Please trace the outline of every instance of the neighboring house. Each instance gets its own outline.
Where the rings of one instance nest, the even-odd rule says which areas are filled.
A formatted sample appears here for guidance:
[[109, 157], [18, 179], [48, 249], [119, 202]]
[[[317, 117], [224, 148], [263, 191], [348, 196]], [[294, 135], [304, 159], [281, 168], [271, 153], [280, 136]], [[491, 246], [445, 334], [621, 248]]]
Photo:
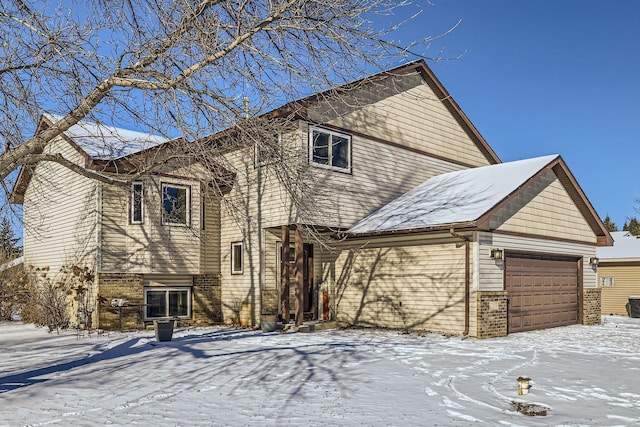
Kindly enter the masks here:
[[[177, 169], [169, 175], [175, 198], [186, 187], [192, 196], [190, 221], [180, 227], [162, 225], [160, 195], [166, 178], [150, 176], [144, 187], [148, 198], [138, 210], [135, 183], [129, 192], [80, 177], [67, 177], [67, 183], [85, 182], [86, 190], [73, 200], [85, 200], [57, 224], [76, 222], [75, 230], [96, 228], [91, 244], [70, 242], [55, 252], [95, 260], [100, 296], [107, 285], [119, 290], [108, 297], [126, 297], [146, 304], [148, 322], [150, 306], [156, 307], [156, 292], [182, 292], [191, 307], [183, 319], [256, 325], [262, 314], [279, 314], [281, 318], [332, 320], [347, 325], [420, 329], [483, 337], [500, 336], [513, 332], [578, 323], [600, 323], [600, 292], [596, 280], [596, 267], [589, 263], [599, 245], [611, 245], [611, 237], [561, 157], [555, 155], [503, 164], [423, 61], [417, 61], [326, 93], [318, 94], [268, 113], [259, 119], [285, 122], [268, 138], [275, 150], [248, 144], [222, 154], [216, 163], [234, 176], [233, 185], [207, 206], [206, 238], [200, 240], [199, 198], [189, 177], [190, 169]], [[22, 172], [15, 201], [24, 199], [25, 217], [33, 221], [27, 197], [38, 189], [31, 181], [52, 165], [42, 164], [27, 179]], [[50, 253], [40, 239], [25, 240], [25, 257], [28, 265], [30, 253]], [[223, 147], [225, 139], [239, 139], [239, 135], [225, 132], [209, 137]], [[145, 212], [142, 225], [130, 218], [139, 210]], [[89, 218], [76, 211], [91, 206], [95, 213]], [[203, 295], [209, 295], [205, 308], [195, 309]], [[128, 157], [147, 155], [147, 150], [115, 161], [133, 163]], [[73, 147], [71, 136], [55, 143]], [[207, 294], [200, 290], [202, 282], [212, 283]], [[36, 215], [43, 225], [51, 223]]]
[[640, 239], [636, 236], [632, 235], [625, 231], [611, 233], [614, 240], [614, 246], [598, 248], [597, 255], [599, 260], [598, 275], [599, 284], [602, 294], [602, 315], [611, 314], [629, 316], [627, 304], [630, 296], [640, 296]]

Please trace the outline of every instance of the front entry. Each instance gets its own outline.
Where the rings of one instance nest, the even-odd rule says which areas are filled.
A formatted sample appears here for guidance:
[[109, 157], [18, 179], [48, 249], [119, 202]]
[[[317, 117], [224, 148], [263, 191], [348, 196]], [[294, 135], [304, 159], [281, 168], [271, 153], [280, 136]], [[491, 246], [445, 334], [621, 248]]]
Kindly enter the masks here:
[[[313, 244], [309, 243], [303, 243], [303, 268], [302, 272], [303, 284], [303, 310], [304, 320], [312, 320], [316, 318], [314, 291], [314, 286], [313, 279], [314, 275], [313, 266]], [[296, 288], [295, 259], [295, 248], [293, 245], [289, 247], [289, 287], [289, 298], [291, 302], [291, 307], [288, 319], [292, 319], [295, 315]], [[282, 261], [282, 245], [279, 243], [277, 265], [281, 268], [276, 277], [281, 277]], [[278, 280], [278, 294], [281, 295], [281, 284]], [[283, 320], [288, 318], [283, 313], [280, 313]], [[280, 303], [279, 307], [282, 308]]]

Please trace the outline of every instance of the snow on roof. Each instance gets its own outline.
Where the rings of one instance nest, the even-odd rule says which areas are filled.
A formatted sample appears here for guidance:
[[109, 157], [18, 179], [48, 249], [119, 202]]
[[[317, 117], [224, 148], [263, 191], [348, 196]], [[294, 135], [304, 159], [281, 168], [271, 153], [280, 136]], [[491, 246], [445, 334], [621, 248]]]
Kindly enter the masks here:
[[597, 257], [602, 260], [609, 259], [622, 259], [629, 258], [640, 259], [640, 238], [632, 235], [626, 231], [621, 231], [617, 232], [610, 232], [614, 240], [614, 245], [606, 247], [597, 247]]
[[536, 158], [504, 163], [452, 172], [433, 177], [391, 202], [357, 223], [350, 229], [349, 233], [366, 233], [426, 228], [446, 224], [451, 224], [475, 221], [552, 161], [559, 156], [551, 155]]
[[[135, 153], [145, 150], [169, 141], [169, 139], [161, 136], [114, 127], [82, 120], [64, 132], [64, 134], [71, 139], [84, 151], [92, 158], [100, 160], [114, 160]], [[62, 119], [62, 116], [49, 114], [45, 114], [45, 117], [54, 123]]]

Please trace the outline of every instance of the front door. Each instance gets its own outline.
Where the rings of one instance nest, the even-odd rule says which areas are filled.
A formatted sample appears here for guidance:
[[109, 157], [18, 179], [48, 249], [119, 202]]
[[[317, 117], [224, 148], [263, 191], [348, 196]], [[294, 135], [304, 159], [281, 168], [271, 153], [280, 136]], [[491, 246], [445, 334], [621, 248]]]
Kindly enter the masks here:
[[[313, 264], [313, 244], [307, 243], [303, 243], [303, 305], [304, 319], [307, 320], [315, 319], [316, 310], [315, 309], [313, 278], [314, 277]], [[295, 248], [292, 244], [289, 249], [290, 252], [289, 257], [289, 290], [290, 288], [289, 297], [291, 310], [289, 319], [295, 314], [296, 288], [295, 263]], [[281, 269], [281, 257], [282, 246], [279, 244], [278, 255], [278, 265]], [[278, 283], [278, 295], [280, 295], [280, 270], [276, 276]]]

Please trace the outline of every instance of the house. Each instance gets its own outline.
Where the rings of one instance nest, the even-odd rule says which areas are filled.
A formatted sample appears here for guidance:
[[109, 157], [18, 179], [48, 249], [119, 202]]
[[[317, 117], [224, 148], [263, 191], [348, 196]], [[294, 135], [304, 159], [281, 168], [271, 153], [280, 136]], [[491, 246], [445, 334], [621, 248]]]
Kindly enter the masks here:
[[597, 256], [599, 260], [598, 279], [602, 295], [602, 315], [611, 314], [629, 316], [628, 305], [629, 297], [640, 296], [640, 238], [625, 231], [611, 233], [614, 240], [614, 245], [609, 247], [600, 247], [597, 251]]
[[[59, 218], [56, 228], [70, 227], [92, 237], [80, 246], [76, 236], [55, 252], [76, 259], [96, 259], [97, 293], [108, 298], [125, 298], [143, 307], [142, 321], [174, 315], [171, 311], [155, 312], [161, 301], [186, 301], [183, 321], [195, 324], [218, 322], [258, 325], [262, 314], [277, 314], [285, 320], [333, 319], [344, 325], [422, 329], [484, 338], [533, 329], [579, 323], [600, 323], [600, 292], [596, 279], [596, 266], [589, 263], [598, 246], [611, 245], [611, 237], [560, 155], [506, 163], [502, 162], [423, 61], [417, 61], [290, 104], [257, 118], [260, 130], [223, 132], [204, 139], [201, 145], [219, 148], [214, 166], [235, 177], [226, 189], [199, 199], [197, 187], [206, 193], [216, 186], [212, 167], [165, 164], [166, 171], [143, 178], [141, 192], [135, 184], [129, 189], [81, 178], [86, 190], [73, 192], [78, 204]], [[35, 179], [52, 166], [57, 169], [47, 177], [66, 173], [47, 163], [21, 174], [14, 199], [24, 203], [25, 218], [52, 227], [31, 204], [52, 190]], [[85, 151], [75, 156], [85, 164], [114, 165], [107, 172], [131, 171], [152, 153], [171, 153], [171, 144], [157, 141], [156, 147], [102, 159]], [[188, 220], [180, 217], [179, 224], [164, 224], [166, 193], [174, 200], [190, 200]], [[39, 258], [53, 264], [43, 238], [25, 239], [25, 262]], [[82, 142], [68, 134], [49, 149], [76, 153]], [[48, 213], [59, 205], [42, 200]], [[85, 214], [87, 206], [93, 206], [92, 217]]]

